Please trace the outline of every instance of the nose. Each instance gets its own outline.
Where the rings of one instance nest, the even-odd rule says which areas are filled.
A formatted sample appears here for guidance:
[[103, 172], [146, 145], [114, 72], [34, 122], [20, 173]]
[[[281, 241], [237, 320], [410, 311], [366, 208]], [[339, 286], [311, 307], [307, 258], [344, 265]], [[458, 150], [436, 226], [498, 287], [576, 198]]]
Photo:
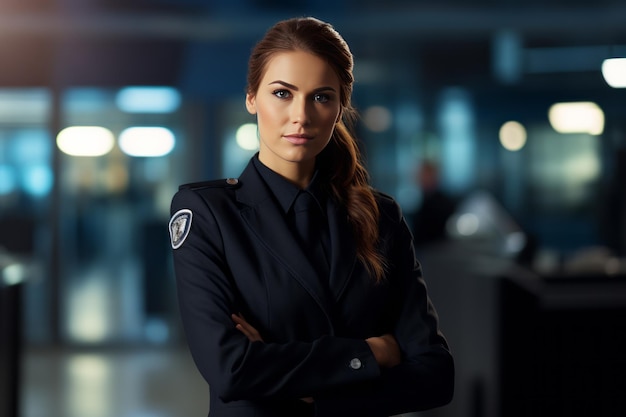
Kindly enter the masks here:
[[297, 123], [302, 125], [306, 125], [310, 123], [311, 113], [309, 106], [309, 104], [305, 98], [297, 98], [292, 101], [291, 111], [291, 115], [292, 123]]

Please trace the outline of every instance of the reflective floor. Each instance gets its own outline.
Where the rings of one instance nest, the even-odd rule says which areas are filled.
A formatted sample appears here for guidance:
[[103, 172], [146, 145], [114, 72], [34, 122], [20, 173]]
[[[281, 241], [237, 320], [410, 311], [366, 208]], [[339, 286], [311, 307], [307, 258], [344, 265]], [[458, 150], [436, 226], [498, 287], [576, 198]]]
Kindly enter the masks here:
[[208, 407], [207, 386], [196, 370], [187, 351], [182, 348], [150, 348], [146, 349], [78, 350], [73, 351], [36, 349], [25, 352], [23, 359], [23, 369], [20, 417], [199, 417], [207, 415]]
[[[23, 365], [20, 417], [203, 417], [207, 415], [208, 407], [207, 386], [195, 368], [186, 348], [150, 348], [146, 349], [66, 350], [33, 349], [25, 351]], [[416, 416], [418, 414], [405, 414], [404, 417]]]

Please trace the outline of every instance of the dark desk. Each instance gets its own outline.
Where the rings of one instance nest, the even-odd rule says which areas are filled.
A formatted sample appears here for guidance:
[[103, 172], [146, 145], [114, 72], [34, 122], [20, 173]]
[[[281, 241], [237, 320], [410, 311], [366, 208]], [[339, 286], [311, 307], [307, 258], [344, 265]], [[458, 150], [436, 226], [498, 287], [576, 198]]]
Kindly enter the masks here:
[[16, 282], [9, 286], [4, 277], [4, 266], [0, 263], [0, 417], [17, 417], [18, 413], [22, 340], [22, 320], [21, 307], [22, 282]]
[[566, 416], [571, 417], [603, 417], [626, 416], [626, 276], [555, 276], [541, 277], [527, 273], [515, 273], [501, 279], [500, 286], [500, 415], [510, 417]]

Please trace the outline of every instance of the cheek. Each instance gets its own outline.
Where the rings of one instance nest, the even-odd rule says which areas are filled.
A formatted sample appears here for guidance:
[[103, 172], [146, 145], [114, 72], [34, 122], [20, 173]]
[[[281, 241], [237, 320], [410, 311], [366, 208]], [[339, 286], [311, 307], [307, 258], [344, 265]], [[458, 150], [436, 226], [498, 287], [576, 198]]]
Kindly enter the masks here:
[[282, 115], [278, 108], [270, 106], [258, 106], [257, 109], [257, 118], [260, 128], [261, 125], [268, 126], [274, 126], [279, 125], [282, 121]]

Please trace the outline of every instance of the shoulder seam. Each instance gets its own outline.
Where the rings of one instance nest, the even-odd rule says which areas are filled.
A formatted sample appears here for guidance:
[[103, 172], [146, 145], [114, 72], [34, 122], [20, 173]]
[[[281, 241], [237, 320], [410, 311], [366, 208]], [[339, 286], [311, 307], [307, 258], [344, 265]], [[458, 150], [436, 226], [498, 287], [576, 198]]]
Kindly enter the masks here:
[[214, 180], [206, 181], [196, 182], [184, 184], [179, 186], [179, 190], [187, 189], [192, 190], [196, 190], [208, 188], [228, 188], [232, 189], [237, 188], [241, 185], [237, 178], [227, 178], [225, 179]]

